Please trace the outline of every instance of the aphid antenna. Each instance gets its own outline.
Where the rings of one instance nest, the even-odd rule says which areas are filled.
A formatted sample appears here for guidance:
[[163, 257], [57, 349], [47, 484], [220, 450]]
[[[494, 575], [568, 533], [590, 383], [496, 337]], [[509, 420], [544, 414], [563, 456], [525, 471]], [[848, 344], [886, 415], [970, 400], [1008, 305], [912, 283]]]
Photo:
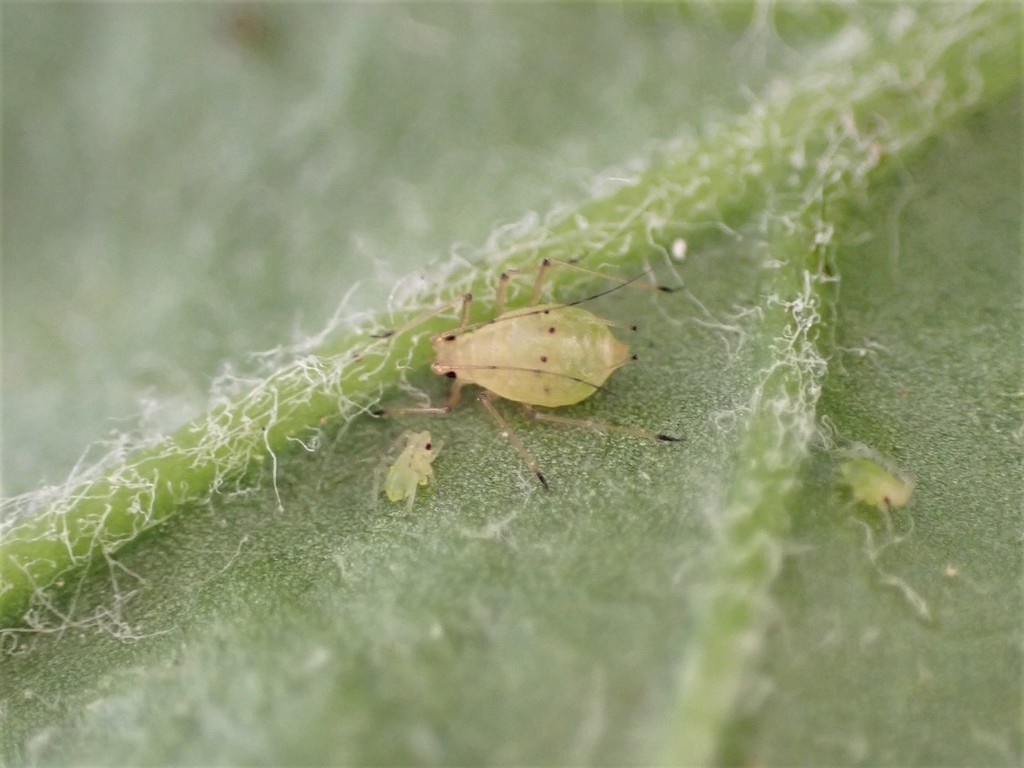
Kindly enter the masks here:
[[[544, 314], [579, 305], [595, 300], [631, 285], [650, 272], [648, 269], [610, 288], [574, 301], [545, 306], [529, 312], [523, 312], [510, 316], [504, 314], [492, 319], [464, 325], [456, 329], [436, 335], [455, 337], [491, 325], [534, 315]], [[653, 289], [670, 293], [678, 290], [667, 286], [657, 286]], [[608, 325], [619, 325], [609, 321]], [[377, 338], [386, 338], [386, 336], [380, 336]]]
[[[632, 285], [650, 272], [649, 268], [631, 278], [624, 280], [617, 285], [586, 297], [570, 302], [564, 303], [562, 306], [568, 307], [575, 306], [588, 302], [607, 295], [626, 287]], [[657, 286], [658, 291], [663, 289], [667, 292], [671, 292], [674, 290], [666, 286]], [[643, 287], [641, 284], [635, 287]]]
[[[534, 286], [532, 299], [535, 303], [539, 301], [539, 291], [547, 272], [553, 267], [564, 267], [576, 270], [583, 273], [609, 281], [618, 283], [623, 286], [635, 282], [638, 278], [653, 272], [649, 267], [636, 277], [627, 279], [608, 274], [604, 272], [579, 265], [580, 257], [577, 256], [567, 261], [549, 257], [543, 259], [540, 266], [538, 276]], [[635, 287], [647, 290], [653, 290], [671, 293], [678, 289], [658, 284], [642, 284]]]

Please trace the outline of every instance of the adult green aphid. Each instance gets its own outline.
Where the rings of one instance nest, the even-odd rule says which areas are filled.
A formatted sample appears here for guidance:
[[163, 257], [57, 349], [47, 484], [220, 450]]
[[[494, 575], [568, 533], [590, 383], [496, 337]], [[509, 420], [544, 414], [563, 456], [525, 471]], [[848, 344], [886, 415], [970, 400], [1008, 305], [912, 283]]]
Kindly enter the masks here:
[[[503, 273], [497, 291], [495, 318], [484, 322], [469, 323], [472, 294], [463, 295], [459, 327], [430, 337], [434, 352], [432, 370], [453, 380], [450, 394], [445, 406], [396, 408], [378, 413], [451, 413], [459, 400], [463, 385], [474, 384], [482, 388], [477, 398], [495, 420], [501, 431], [545, 488], [549, 488], [546, 477], [492, 402], [496, 397], [518, 402], [530, 419], [666, 441], [678, 441], [675, 437], [642, 429], [606, 424], [591, 420], [565, 417], [537, 410], [535, 406], [553, 408], [577, 404], [599, 391], [612, 373], [635, 358], [627, 345], [615, 337], [610, 329], [616, 325], [578, 306], [584, 302], [601, 296], [637, 280], [620, 280], [565, 262], [546, 259], [541, 263], [533, 288], [530, 307], [505, 311], [504, 306], [510, 274]], [[616, 287], [578, 301], [562, 304], [538, 303], [539, 293], [552, 267], [569, 267], [617, 281]], [[656, 285], [655, 289], [672, 293], [672, 288]], [[401, 331], [424, 321], [420, 318]], [[382, 334], [387, 338], [398, 331]]]
[[865, 457], [855, 457], [843, 462], [839, 469], [843, 482], [849, 487], [856, 502], [872, 506], [883, 512], [903, 507], [908, 503], [915, 484], [912, 478], [892, 468], [887, 468], [874, 459]]
[[389, 500], [395, 502], [406, 500], [407, 512], [412, 510], [418, 487], [431, 484], [434, 479], [432, 464], [439, 450], [433, 443], [429, 432], [417, 432], [407, 431], [395, 442], [405, 442], [401, 452], [389, 469], [383, 485], [383, 489]]

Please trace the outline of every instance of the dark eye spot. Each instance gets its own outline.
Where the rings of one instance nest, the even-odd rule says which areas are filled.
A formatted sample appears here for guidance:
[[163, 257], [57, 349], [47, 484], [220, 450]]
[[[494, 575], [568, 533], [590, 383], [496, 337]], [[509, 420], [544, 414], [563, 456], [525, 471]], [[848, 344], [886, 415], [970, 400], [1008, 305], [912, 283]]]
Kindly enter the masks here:
[[551, 314], [550, 313], [550, 310], [544, 310], [542, 314], [547, 315]]
[[449, 378], [454, 379], [458, 376], [457, 375], [455, 371], [449, 371], [445, 373], [445, 376]]
[[429, 442], [424, 446], [425, 450], [429, 451], [432, 450], [432, 443]]
[[553, 334], [556, 332], [556, 328], [553, 326], [548, 328], [548, 332], [549, 334]]
[[541, 362], [544, 363], [548, 362], [548, 357], [546, 356], [541, 356], [540, 359]]
[[444, 337], [445, 342], [446, 341], [452, 341], [456, 339], [456, 335], [452, 334]]

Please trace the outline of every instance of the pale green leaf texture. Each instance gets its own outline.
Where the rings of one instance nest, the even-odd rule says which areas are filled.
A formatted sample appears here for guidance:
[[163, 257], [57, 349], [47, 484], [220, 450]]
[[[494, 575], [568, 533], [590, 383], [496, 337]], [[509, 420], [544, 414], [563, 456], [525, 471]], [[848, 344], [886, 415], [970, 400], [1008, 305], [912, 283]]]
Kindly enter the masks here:
[[[0, 522], [0, 760], [8, 764], [366, 764], [1017, 765], [1021, 759], [1023, 344], [1022, 343], [1020, 11], [1019, 6], [9, 6], [3, 10], [4, 470], [9, 492]], [[631, 277], [650, 265], [671, 293], [622, 289], [585, 305], [627, 335], [638, 360], [565, 414], [654, 429], [683, 442], [646, 441], [530, 422], [509, 405], [501, 409], [551, 482], [545, 493], [469, 393], [455, 415], [372, 418], [366, 413], [383, 405], [442, 401], [447, 383], [429, 372], [426, 334], [451, 326], [455, 312], [432, 318], [412, 332], [376, 340], [370, 332], [398, 325], [470, 289], [483, 319], [501, 269], [528, 269], [547, 255]], [[411, 514], [379, 493], [381, 459], [404, 429], [428, 429], [443, 448], [433, 465], [437, 485], [420, 489]], [[871, 456], [916, 483], [906, 507], [886, 511], [855, 504], [838, 467], [850, 455]], [[31, 492], [37, 477], [59, 480], [89, 442], [148, 395], [160, 404], [136, 426], [117, 421], [105, 462], [88, 459], [65, 484]], [[552, 290], [563, 301], [609, 287], [556, 269]], [[220, 377], [205, 413], [199, 391], [224, 359], [233, 375]], [[355, 279], [362, 283], [324, 334], [313, 335]], [[251, 349], [283, 346], [253, 363]]]

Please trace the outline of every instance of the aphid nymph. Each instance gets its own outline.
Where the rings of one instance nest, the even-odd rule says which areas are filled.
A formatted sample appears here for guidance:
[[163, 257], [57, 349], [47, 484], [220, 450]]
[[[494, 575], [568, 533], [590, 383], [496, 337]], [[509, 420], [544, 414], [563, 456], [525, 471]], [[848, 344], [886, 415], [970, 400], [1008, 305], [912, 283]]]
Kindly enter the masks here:
[[430, 433], [407, 431], [401, 435], [398, 442], [404, 443], [401, 453], [389, 469], [385, 479], [383, 489], [389, 500], [394, 502], [406, 500], [407, 512], [412, 510], [418, 488], [432, 483], [434, 479], [432, 464], [439, 450], [432, 442]]
[[[495, 318], [485, 322], [469, 323], [472, 295], [463, 295], [460, 323], [456, 329], [434, 335], [430, 340], [434, 350], [433, 372], [453, 380], [450, 394], [445, 406], [394, 408], [379, 413], [450, 413], [458, 402], [463, 385], [474, 384], [483, 389], [477, 397], [545, 489], [549, 484], [537, 464], [493, 404], [495, 397], [519, 402], [529, 418], [606, 432], [614, 432], [673, 442], [679, 438], [643, 429], [609, 424], [586, 419], [576, 419], [536, 410], [535, 406], [554, 408], [577, 404], [599, 391], [613, 372], [635, 358], [626, 344], [615, 337], [610, 329], [615, 325], [578, 305], [636, 281], [609, 277], [571, 263], [545, 259], [539, 268], [529, 307], [505, 311], [504, 307], [509, 275], [504, 273], [498, 286]], [[583, 300], [562, 304], [538, 304], [538, 295], [552, 267], [568, 267], [616, 281], [619, 285]], [[656, 285], [655, 289], [671, 293], [674, 289]]]
[[859, 456], [844, 461], [840, 466], [840, 474], [843, 481], [850, 489], [855, 501], [874, 507], [883, 512], [903, 507], [908, 503], [915, 484], [912, 478], [869, 457]]

